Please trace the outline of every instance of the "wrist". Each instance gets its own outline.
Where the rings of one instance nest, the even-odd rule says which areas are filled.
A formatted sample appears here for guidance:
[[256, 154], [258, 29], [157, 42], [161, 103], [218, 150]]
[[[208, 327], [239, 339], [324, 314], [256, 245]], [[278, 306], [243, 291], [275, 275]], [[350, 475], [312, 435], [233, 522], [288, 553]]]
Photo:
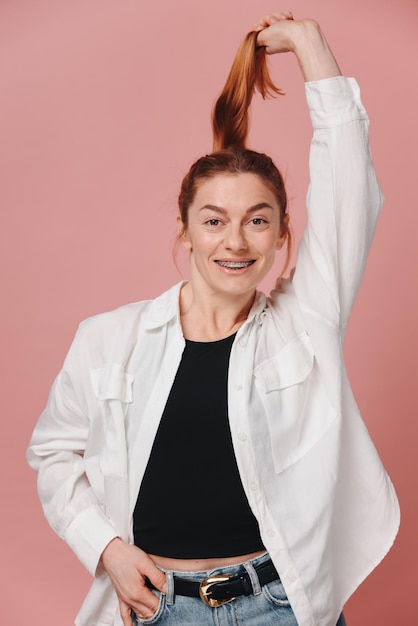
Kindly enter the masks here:
[[102, 567], [106, 570], [109, 562], [113, 555], [120, 550], [124, 543], [119, 537], [115, 537], [109, 542], [103, 551], [100, 557], [100, 563]]
[[318, 80], [335, 76], [341, 75], [341, 72], [325, 37], [318, 23], [309, 19], [298, 22], [295, 30], [293, 40], [293, 51], [299, 63], [305, 81], [309, 81]]

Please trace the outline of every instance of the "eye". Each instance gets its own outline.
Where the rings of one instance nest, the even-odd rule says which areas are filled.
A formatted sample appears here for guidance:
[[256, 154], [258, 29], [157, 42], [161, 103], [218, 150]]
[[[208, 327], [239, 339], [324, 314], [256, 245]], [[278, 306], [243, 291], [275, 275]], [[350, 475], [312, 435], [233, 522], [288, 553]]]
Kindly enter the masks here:
[[263, 218], [259, 217], [255, 217], [250, 220], [250, 224], [253, 226], [258, 227], [262, 227], [268, 224], [267, 220], [266, 220]]
[[209, 226], [216, 227], [220, 225], [220, 220], [215, 218], [213, 218], [206, 221], [205, 224]]

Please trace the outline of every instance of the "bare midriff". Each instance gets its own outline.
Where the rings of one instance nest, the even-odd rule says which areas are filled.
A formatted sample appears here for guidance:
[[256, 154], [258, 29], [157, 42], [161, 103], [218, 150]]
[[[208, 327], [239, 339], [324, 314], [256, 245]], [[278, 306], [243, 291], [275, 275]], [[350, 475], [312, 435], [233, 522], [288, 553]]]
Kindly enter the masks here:
[[159, 566], [165, 570], [172, 571], [194, 571], [192, 572], [210, 570], [237, 564], [250, 560], [265, 553], [265, 551], [259, 551], [253, 553], [231, 557], [219, 558], [197, 559], [178, 559], [154, 555], [150, 554], [151, 559]]

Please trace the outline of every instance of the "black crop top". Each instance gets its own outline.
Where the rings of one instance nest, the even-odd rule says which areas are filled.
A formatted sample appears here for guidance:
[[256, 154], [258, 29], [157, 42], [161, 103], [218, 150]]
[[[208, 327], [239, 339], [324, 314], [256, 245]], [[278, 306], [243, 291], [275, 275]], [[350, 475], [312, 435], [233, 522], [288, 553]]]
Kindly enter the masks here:
[[263, 550], [258, 524], [249, 506], [239, 475], [233, 448], [227, 413], [227, 382], [230, 351], [235, 335], [225, 339], [206, 343], [187, 341], [177, 373], [160, 422], [134, 511], [134, 543], [148, 553], [174, 558], [209, 558], [237, 556]]

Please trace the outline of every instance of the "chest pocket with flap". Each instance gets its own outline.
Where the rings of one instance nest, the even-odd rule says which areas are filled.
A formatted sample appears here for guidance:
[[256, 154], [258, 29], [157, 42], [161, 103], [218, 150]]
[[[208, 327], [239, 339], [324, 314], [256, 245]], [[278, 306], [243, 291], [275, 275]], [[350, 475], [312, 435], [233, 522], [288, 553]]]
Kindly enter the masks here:
[[337, 415], [325, 394], [320, 372], [314, 354], [313, 348], [307, 333], [301, 333], [279, 352], [256, 367], [253, 373], [257, 389], [266, 412], [275, 471], [279, 473], [303, 457], [315, 444], [320, 439]]
[[104, 441], [103, 452], [100, 457], [100, 466], [103, 474], [122, 477], [127, 476], [126, 439], [125, 418], [128, 406], [133, 400], [133, 387], [134, 377], [127, 373], [117, 364], [109, 364], [90, 372], [92, 385], [96, 397], [102, 406], [102, 414], [104, 418]]

